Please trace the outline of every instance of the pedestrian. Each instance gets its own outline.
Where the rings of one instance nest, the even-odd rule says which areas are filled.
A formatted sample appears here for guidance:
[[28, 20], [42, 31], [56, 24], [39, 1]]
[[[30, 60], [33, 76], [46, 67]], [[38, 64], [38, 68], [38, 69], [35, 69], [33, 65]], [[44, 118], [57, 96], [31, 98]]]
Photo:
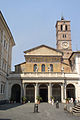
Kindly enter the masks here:
[[52, 98], [52, 105], [54, 105], [54, 100]]

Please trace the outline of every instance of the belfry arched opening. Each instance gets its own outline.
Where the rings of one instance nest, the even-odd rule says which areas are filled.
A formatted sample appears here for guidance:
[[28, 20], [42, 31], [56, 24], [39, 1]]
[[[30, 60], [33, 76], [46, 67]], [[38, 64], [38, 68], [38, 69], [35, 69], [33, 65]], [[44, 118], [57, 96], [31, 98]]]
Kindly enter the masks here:
[[44, 84], [41, 84], [39, 87], [39, 94], [41, 98], [42, 96], [42, 102], [48, 102], [48, 86]]
[[11, 93], [11, 98], [18, 103], [19, 101], [20, 103], [21, 92], [21, 88], [19, 84], [16, 84], [12, 86]]

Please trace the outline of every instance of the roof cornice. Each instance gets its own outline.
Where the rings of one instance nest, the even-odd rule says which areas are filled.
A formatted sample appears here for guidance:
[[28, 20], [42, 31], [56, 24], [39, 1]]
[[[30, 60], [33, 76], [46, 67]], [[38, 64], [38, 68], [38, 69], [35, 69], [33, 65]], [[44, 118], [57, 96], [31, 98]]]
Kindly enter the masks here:
[[7, 24], [1, 11], [0, 12], [0, 18], [3, 23], [4, 27], [6, 28], [9, 35], [12, 42], [13, 46], [15, 45], [14, 39], [10, 30]]
[[54, 50], [63, 54], [63, 52], [54, 48], [51, 47], [46, 45], [42, 45], [35, 47], [31, 49], [24, 51], [24, 53], [26, 53], [39, 48], [42, 47], [46, 47], [50, 49]]

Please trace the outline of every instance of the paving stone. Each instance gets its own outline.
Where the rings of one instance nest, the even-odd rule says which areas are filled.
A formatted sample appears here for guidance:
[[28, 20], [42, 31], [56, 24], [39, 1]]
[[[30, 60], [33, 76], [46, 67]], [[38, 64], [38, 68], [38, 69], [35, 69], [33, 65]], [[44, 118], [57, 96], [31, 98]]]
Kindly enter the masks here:
[[59, 108], [57, 110], [56, 107], [55, 103], [54, 105], [52, 105], [47, 103], [43, 103], [39, 104], [39, 113], [34, 113], [34, 103], [27, 103], [25, 104], [11, 104], [1, 105], [0, 108], [0, 120], [36, 120], [34, 119], [39, 120], [80, 120], [80, 117], [74, 116], [73, 114], [69, 113], [68, 112], [64, 110], [64, 104], [59, 104]]

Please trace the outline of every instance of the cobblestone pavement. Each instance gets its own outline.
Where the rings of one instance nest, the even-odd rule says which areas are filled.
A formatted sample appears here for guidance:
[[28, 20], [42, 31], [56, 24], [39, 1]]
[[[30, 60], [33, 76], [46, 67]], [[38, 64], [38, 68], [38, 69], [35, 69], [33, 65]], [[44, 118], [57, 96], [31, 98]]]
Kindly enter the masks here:
[[34, 113], [34, 104], [32, 103], [27, 103], [23, 105], [17, 104], [11, 104], [1, 105], [0, 108], [0, 120], [80, 120], [80, 117], [75, 116], [70, 113], [69, 113], [65, 111], [64, 110], [64, 105], [62, 104], [59, 105], [59, 109], [55, 107], [57, 106], [55, 105], [51, 106], [53, 105], [47, 103], [43, 103], [39, 104], [39, 113]]

